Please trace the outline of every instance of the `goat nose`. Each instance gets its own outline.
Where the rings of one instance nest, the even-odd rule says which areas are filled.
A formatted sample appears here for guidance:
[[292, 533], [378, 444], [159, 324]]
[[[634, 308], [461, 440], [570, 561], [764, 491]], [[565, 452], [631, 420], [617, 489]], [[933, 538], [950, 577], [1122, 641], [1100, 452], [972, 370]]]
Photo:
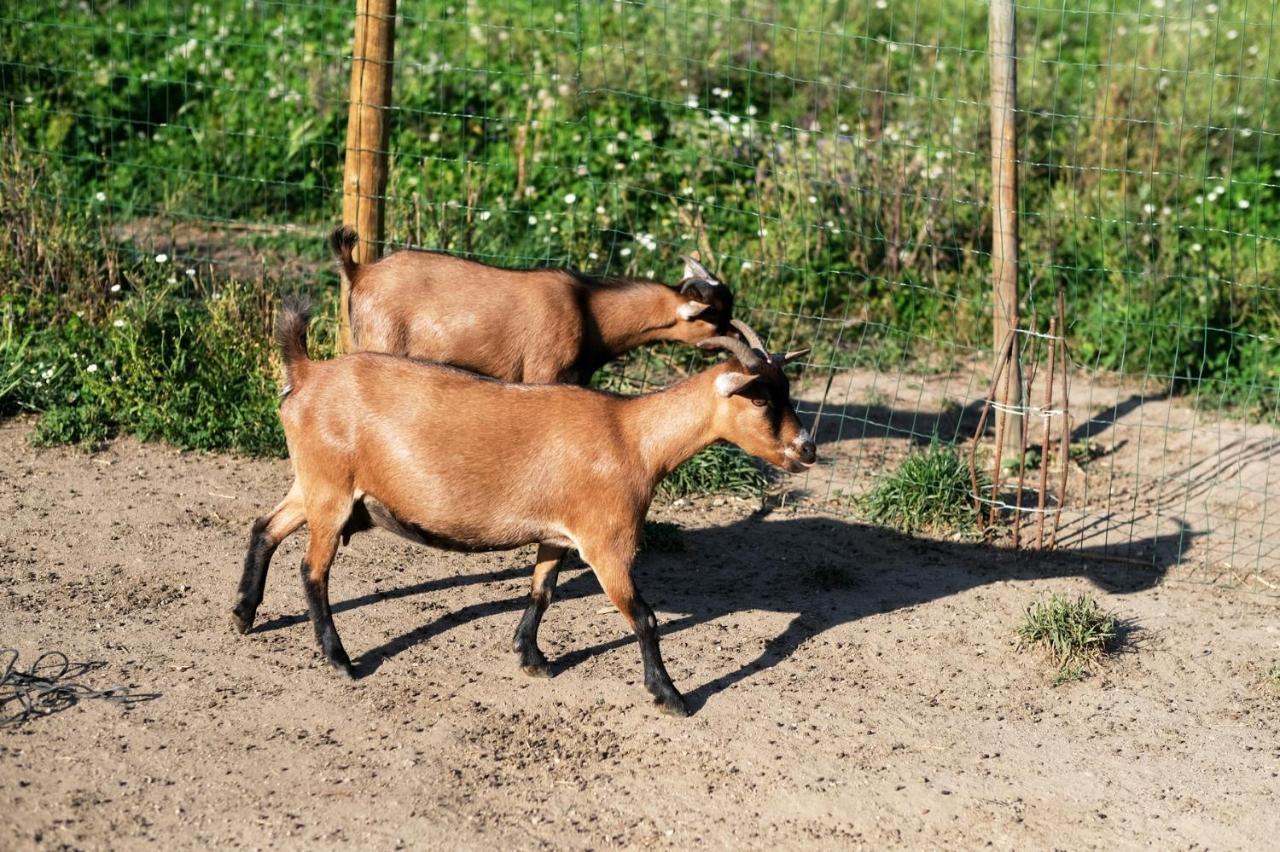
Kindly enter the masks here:
[[810, 440], [803, 443], [799, 450], [799, 454], [802, 461], [807, 464], [811, 464], [815, 462], [816, 458], [816, 446], [814, 442]]

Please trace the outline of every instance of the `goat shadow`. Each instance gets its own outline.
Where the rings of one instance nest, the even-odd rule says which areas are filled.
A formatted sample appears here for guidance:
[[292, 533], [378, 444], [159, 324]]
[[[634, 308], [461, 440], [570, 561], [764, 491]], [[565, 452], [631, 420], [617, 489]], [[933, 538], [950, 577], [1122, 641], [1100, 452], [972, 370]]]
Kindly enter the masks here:
[[[1084, 577], [1108, 593], [1130, 593], [1154, 587], [1199, 534], [1181, 523], [1179, 533], [1135, 542], [1131, 552], [1146, 555], [1149, 564], [1116, 563], [1097, 558], [1106, 555], [1088, 549], [1065, 552], [1014, 551], [982, 544], [953, 543], [911, 537], [880, 528], [829, 517], [809, 516], [780, 518], [761, 511], [728, 525], [684, 531], [685, 552], [676, 554], [641, 553], [634, 568], [637, 587], [659, 614], [661, 636], [665, 637], [742, 611], [759, 610], [791, 614], [789, 625], [752, 660], [686, 692], [688, 707], [695, 712], [713, 697], [758, 672], [766, 670], [791, 657], [807, 639], [866, 616], [897, 611], [988, 584], [1014, 580]], [[355, 663], [358, 677], [368, 677], [386, 660], [464, 623], [510, 612], [512, 631], [528, 600], [524, 593], [507, 599], [470, 605], [446, 614], [364, 652]], [[334, 605], [335, 614], [374, 604], [380, 600], [425, 594], [457, 586], [528, 578], [531, 566], [474, 574], [459, 574], [345, 600]], [[591, 571], [572, 557], [562, 572], [556, 598], [546, 617], [554, 628], [557, 609], [564, 601], [593, 596], [605, 600]], [[551, 662], [556, 675], [604, 652], [636, 641], [629, 631], [618, 638], [571, 651]], [[265, 621], [256, 630], [267, 631], [305, 622], [306, 614]]]

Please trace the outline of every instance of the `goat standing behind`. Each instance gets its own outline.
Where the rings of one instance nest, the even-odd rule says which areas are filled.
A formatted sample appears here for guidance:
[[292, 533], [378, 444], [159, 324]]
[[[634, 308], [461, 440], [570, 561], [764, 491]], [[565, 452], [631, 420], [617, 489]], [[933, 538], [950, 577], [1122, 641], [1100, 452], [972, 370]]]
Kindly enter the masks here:
[[355, 231], [345, 226], [333, 231], [329, 243], [350, 293], [349, 309], [355, 349], [438, 361], [511, 382], [587, 384], [598, 368], [635, 347], [654, 341], [697, 342], [726, 331], [732, 315], [733, 293], [694, 258], [686, 258], [683, 281], [678, 288], [646, 279], [600, 278], [565, 269], [505, 269], [442, 253], [417, 250], [398, 251], [372, 264], [357, 264], [351, 255], [358, 239]]

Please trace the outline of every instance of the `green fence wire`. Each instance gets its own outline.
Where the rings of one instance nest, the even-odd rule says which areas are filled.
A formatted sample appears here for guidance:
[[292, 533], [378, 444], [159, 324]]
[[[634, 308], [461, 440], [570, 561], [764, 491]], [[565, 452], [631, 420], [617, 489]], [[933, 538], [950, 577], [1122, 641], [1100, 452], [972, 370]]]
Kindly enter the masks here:
[[[813, 346], [798, 392], [821, 437], [827, 461], [795, 485], [811, 501], [843, 512], [883, 468], [922, 442], [970, 438], [990, 376], [990, 201], [986, 4], [959, 0], [569, 2], [400, 3], [387, 200], [388, 243], [450, 250], [500, 264], [549, 264], [675, 280], [679, 254], [701, 247], [737, 294], [747, 319], [779, 346]], [[1059, 287], [1065, 290], [1072, 357], [1073, 470], [1060, 543], [1140, 561], [1191, 564], [1274, 577], [1279, 523], [1270, 515], [1280, 415], [1280, 217], [1275, 5], [1247, 0], [1080, 0], [1019, 6], [1019, 151], [1023, 311], [1044, 332]], [[347, 3], [137, 1], [10, 3], [0, 15], [0, 84], [19, 145], [63, 178], [54, 190], [75, 206], [108, 210], [114, 236], [141, 252], [165, 251], [248, 275], [257, 264], [329, 276], [322, 236], [338, 219], [354, 11]], [[611, 380], [637, 386], [662, 382], [694, 356], [672, 347], [612, 367]]]

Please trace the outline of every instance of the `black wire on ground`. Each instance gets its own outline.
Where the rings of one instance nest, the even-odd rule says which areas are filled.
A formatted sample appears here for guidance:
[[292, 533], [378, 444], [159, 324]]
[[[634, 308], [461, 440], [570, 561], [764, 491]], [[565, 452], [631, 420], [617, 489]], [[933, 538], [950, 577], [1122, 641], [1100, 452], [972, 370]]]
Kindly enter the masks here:
[[16, 668], [20, 652], [11, 648], [0, 648], [0, 659], [3, 663], [0, 679], [0, 727], [20, 724], [35, 717], [50, 715], [72, 706], [85, 699], [101, 699], [123, 706], [127, 706], [159, 697], [159, 693], [134, 693], [122, 685], [99, 690], [74, 681], [88, 672], [103, 667], [102, 663], [71, 663], [65, 654], [55, 651], [42, 653], [25, 672]]

